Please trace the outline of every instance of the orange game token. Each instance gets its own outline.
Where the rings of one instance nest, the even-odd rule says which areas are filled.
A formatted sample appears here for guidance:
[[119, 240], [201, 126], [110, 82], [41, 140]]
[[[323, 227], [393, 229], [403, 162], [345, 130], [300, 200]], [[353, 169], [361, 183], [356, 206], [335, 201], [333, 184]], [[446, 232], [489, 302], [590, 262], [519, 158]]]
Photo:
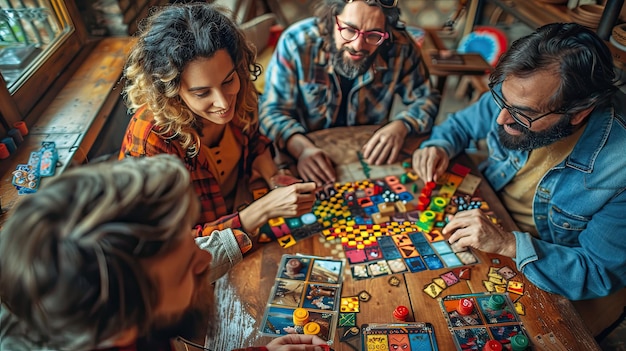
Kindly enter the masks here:
[[472, 313], [474, 309], [474, 305], [471, 299], [465, 298], [461, 298], [458, 304], [457, 311], [459, 314], [464, 316]]

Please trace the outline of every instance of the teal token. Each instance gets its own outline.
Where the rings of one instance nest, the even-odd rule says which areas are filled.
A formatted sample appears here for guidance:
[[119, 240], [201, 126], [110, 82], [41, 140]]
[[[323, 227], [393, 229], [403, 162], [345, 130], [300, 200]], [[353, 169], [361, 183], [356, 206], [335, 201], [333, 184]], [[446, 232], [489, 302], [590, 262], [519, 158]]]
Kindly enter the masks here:
[[522, 334], [517, 334], [510, 339], [512, 350], [513, 351], [522, 351], [527, 350], [527, 349], [529, 345], [529, 338]]
[[500, 295], [494, 295], [492, 296], [491, 296], [488, 302], [488, 306], [492, 309], [494, 310], [498, 310], [502, 308], [505, 302], [504, 296]]

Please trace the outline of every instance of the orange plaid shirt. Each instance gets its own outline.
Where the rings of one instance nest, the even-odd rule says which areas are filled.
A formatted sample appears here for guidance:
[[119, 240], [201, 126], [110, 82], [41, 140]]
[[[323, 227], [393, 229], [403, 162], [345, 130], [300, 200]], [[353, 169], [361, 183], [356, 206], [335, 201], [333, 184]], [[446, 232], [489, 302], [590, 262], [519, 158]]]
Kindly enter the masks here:
[[[218, 183], [216, 179], [209, 169], [207, 156], [201, 148], [199, 154], [192, 158], [187, 157], [186, 152], [175, 138], [160, 137], [155, 131], [157, 127], [151, 113], [145, 107], [138, 110], [131, 119], [125, 134], [120, 151], [119, 158], [150, 156], [163, 153], [176, 155], [184, 161], [186, 167], [190, 172], [193, 186], [200, 199], [202, 208], [199, 225], [203, 227], [202, 233], [207, 236], [214, 230], [221, 230], [225, 228], [241, 228], [239, 213], [227, 208], [225, 200]], [[269, 147], [271, 143], [268, 138], [260, 134], [258, 129], [245, 133], [233, 125], [232, 129], [234, 136], [242, 146], [243, 152], [239, 166], [239, 177], [250, 176], [252, 161]]]

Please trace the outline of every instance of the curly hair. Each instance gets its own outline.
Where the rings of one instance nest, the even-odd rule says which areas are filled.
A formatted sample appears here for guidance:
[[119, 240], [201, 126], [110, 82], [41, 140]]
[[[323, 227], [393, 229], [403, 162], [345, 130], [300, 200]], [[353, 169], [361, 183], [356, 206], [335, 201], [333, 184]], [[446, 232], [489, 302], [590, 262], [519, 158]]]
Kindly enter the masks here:
[[227, 10], [205, 3], [178, 3], [159, 8], [150, 14], [148, 18], [141, 22], [138, 38], [129, 55], [124, 71], [126, 81], [124, 91], [125, 99], [131, 114], [144, 105], [152, 112], [159, 134], [165, 137], [178, 138], [183, 148], [192, 151], [190, 155], [195, 156], [200, 148], [200, 139], [199, 130], [201, 123], [179, 97], [181, 74], [189, 62], [199, 58], [212, 58], [218, 50], [226, 49], [232, 60], [241, 82], [241, 88], [237, 96], [234, 122], [245, 132], [258, 128], [257, 93], [252, 83], [261, 74], [261, 66], [256, 63], [256, 47], [246, 40], [243, 33], [227, 15]]
[[129, 158], [119, 161], [87, 165], [74, 168], [54, 178], [39, 191], [20, 202], [5, 224], [0, 237], [0, 295], [2, 302], [38, 339], [33, 342], [63, 349], [90, 349], [128, 328], [138, 326], [140, 333], [145, 333], [154, 322], [153, 312], [158, 302], [156, 283], [150, 280], [146, 271], [139, 263], [141, 258], [160, 257], [176, 246], [193, 225], [199, 212], [199, 202], [190, 184], [189, 173], [177, 157], [164, 154], [146, 158]]
[[612, 56], [608, 48], [600, 38], [592, 31], [576, 23], [552, 23], [539, 28], [533, 33], [519, 39], [514, 42], [508, 51], [503, 54], [489, 79], [491, 87], [501, 83], [510, 75], [518, 77], [525, 77], [542, 70], [552, 70], [560, 76], [561, 82], [557, 91], [550, 99], [548, 107], [554, 110], [566, 110], [570, 113], [576, 113], [594, 105], [601, 106], [608, 104], [615, 93], [618, 89], [617, 80], [613, 67], [613, 61]]
[[[325, 39], [325, 50], [330, 52], [329, 45], [333, 45], [333, 38], [332, 31], [335, 25], [335, 16], [340, 15], [343, 11], [347, 3], [353, 1], [339, 0], [324, 0], [318, 2], [315, 11], [315, 15], [320, 28], [320, 33]], [[381, 7], [375, 0], [363, 0], [370, 6], [375, 6], [381, 9], [385, 17], [386, 23], [386, 31], [391, 32], [393, 27], [394, 28], [398, 27], [400, 16], [400, 9], [397, 7], [387, 8]], [[382, 44], [386, 45], [387, 43]]]

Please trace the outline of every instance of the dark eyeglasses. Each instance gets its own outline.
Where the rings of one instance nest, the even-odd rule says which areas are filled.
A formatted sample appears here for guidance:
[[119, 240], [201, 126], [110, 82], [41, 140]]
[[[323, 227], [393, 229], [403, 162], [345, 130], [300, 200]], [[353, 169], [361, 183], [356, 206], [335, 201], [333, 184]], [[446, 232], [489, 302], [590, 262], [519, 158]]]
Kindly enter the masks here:
[[[365, 2], [369, 4], [371, 2], [377, 3], [378, 4], [382, 7], [387, 8], [393, 8], [397, 6], [398, 0], [362, 0]], [[346, 0], [347, 3], [350, 3], [357, 0]]]
[[551, 111], [535, 117], [531, 118], [515, 108], [507, 104], [502, 96], [498, 95], [492, 87], [489, 88], [495, 102], [500, 109], [506, 109], [507, 111], [515, 121], [517, 123], [525, 128], [530, 129], [533, 122], [552, 114], [567, 114], [566, 110], [560, 109], [562, 110]]
[[359, 38], [359, 36], [363, 36], [365, 42], [370, 45], [380, 45], [383, 41], [389, 37], [389, 33], [385, 32], [375, 31], [363, 31], [349, 26], [343, 27], [340, 24], [337, 16], [335, 16], [336, 22], [341, 38], [348, 42], [351, 42]]

